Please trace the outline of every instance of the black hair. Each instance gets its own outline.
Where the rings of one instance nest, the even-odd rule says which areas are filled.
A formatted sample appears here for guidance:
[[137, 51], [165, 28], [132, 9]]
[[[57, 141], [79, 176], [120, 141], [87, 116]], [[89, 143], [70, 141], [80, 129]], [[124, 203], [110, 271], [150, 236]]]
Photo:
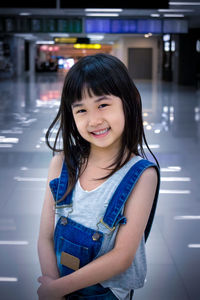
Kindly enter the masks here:
[[[90, 143], [81, 137], [76, 127], [72, 112], [72, 104], [76, 101], [81, 101], [86, 90], [91, 97], [92, 94], [97, 96], [106, 95], [113, 95], [120, 98], [122, 101], [125, 119], [125, 124], [122, 139], [121, 147], [117, 156], [113, 164], [107, 167], [111, 171], [108, 175], [101, 179], [105, 179], [109, 177], [125, 164], [127, 163], [133, 153], [142, 157], [147, 158], [143, 148], [143, 141], [154, 158], [159, 167], [158, 161], [148, 146], [144, 132], [143, 123], [141, 98], [139, 92], [130, 76], [126, 67], [118, 58], [109, 54], [100, 53], [95, 55], [85, 56], [72, 66], [65, 78], [61, 98], [60, 106], [57, 114], [54, 120], [50, 126], [46, 134], [46, 143], [53, 151], [53, 155], [57, 152], [64, 152], [64, 157], [67, 167], [69, 175], [68, 189], [65, 196], [72, 190], [80, 174], [81, 167], [87, 162], [90, 152]], [[51, 146], [49, 140], [52, 130], [57, 123], [59, 124], [54, 144], [55, 145]], [[55, 148], [60, 134], [61, 135], [63, 144], [62, 149]], [[128, 149], [128, 153], [124, 160], [124, 156]]]

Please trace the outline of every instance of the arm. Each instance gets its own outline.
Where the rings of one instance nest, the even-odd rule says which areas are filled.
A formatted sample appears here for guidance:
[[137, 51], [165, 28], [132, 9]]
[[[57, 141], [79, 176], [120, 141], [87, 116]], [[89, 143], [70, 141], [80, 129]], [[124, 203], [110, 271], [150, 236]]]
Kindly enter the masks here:
[[71, 274], [53, 281], [42, 291], [47, 295], [62, 296], [83, 288], [106, 280], [126, 270], [131, 265], [144, 232], [152, 206], [157, 184], [157, 174], [155, 168], [148, 168], [140, 177], [125, 206], [124, 214], [127, 219], [127, 224], [120, 226], [116, 239], [114, 248], [111, 251]]
[[51, 191], [49, 187], [49, 182], [53, 179], [59, 176], [61, 171], [62, 165], [62, 155], [57, 155], [52, 158], [49, 168], [45, 194], [43, 206], [41, 215], [40, 226], [38, 241], [38, 253], [41, 269], [42, 275], [45, 275], [55, 279], [60, 277], [59, 275], [56, 262], [56, 258], [54, 250], [53, 240], [54, 228], [54, 209], [53, 211], [54, 200]]

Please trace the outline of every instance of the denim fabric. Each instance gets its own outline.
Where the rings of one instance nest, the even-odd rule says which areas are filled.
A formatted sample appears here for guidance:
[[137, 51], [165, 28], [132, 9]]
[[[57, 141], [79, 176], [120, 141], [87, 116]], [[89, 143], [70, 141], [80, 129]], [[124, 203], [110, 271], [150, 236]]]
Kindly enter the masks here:
[[[61, 256], [61, 252], [63, 251], [80, 259], [80, 268], [92, 261], [97, 255], [99, 251], [102, 244], [103, 238], [104, 236], [102, 232], [98, 232], [82, 225], [74, 221], [69, 218], [64, 217], [60, 217], [57, 223], [54, 234], [54, 247], [57, 259], [57, 262], [60, 273], [60, 276], [68, 275], [73, 272], [73, 270], [65, 266], [60, 263]], [[96, 234], [99, 240], [93, 240], [93, 238]]]
[[118, 299], [111, 291], [109, 288], [103, 288], [100, 284], [96, 284], [96, 285], [91, 286], [75, 292], [65, 297], [68, 300], [102, 300], [114, 300]]
[[68, 181], [68, 174], [66, 164], [63, 162], [61, 173], [60, 177], [54, 179], [49, 182], [49, 185], [55, 201], [55, 205], [61, 207], [67, 205], [72, 205], [72, 192], [64, 199], [61, 201], [57, 203], [58, 200], [62, 198], [67, 189]]
[[[100, 223], [97, 231], [94, 230], [76, 222], [62, 214], [62, 207], [73, 205], [72, 200], [72, 192], [61, 202], [57, 202], [64, 194], [66, 190], [68, 181], [67, 169], [64, 162], [60, 178], [53, 179], [49, 184], [57, 206], [60, 210], [60, 217], [56, 225], [54, 237], [55, 249], [57, 257], [57, 261], [61, 276], [69, 274], [74, 271], [60, 264], [60, 256], [62, 251], [66, 252], [76, 257], [80, 258], [80, 268], [95, 258], [105, 254], [113, 248], [120, 223], [125, 224], [127, 219], [123, 216], [123, 211], [124, 205], [127, 200], [137, 181], [145, 169], [152, 166], [156, 168], [158, 175], [158, 182], [157, 189], [151, 214], [151, 220], [149, 221], [145, 231], [146, 235], [142, 239], [131, 267], [123, 273], [101, 283], [103, 289], [102, 292], [107, 292], [107, 288], [115, 289], [124, 288], [126, 292], [143, 286], [146, 275], [146, 266], [145, 241], [148, 236], [154, 216], [157, 200], [160, 182], [159, 171], [156, 165], [147, 160], [141, 159], [133, 165], [122, 180], [111, 198], [105, 213]], [[104, 298], [106, 297], [115, 297], [108, 289], [108, 295], [101, 299], [126, 299], [123, 297], [115, 298]], [[96, 231], [100, 234], [99, 239], [95, 240], [91, 239]], [[88, 288], [82, 290], [82, 293], [88, 293]], [[69, 296], [77, 296], [78, 291]], [[68, 222], [62, 222], [64, 216]], [[99, 297], [102, 297], [100, 291], [98, 289]], [[89, 294], [86, 299], [97, 299], [95, 298], [88, 298]], [[112, 184], [111, 180], [108, 184]], [[68, 298], [72, 300], [76, 298]], [[96, 285], [91, 288], [96, 288]]]

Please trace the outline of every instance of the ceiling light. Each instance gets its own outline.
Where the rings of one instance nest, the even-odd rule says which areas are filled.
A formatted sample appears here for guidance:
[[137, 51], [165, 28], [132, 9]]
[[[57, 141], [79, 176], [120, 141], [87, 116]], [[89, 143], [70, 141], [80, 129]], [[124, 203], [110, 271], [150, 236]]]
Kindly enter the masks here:
[[119, 9], [121, 8], [117, 9], [112, 9], [108, 8], [110, 9], [98, 8], [86, 8], [85, 11], [88, 12], [122, 12], [123, 10], [124, 9]]
[[117, 17], [120, 15], [116, 13], [89, 13], [87, 14], [86, 15], [86, 16], [90, 16], [101, 17]]
[[160, 14], [152, 14], [149, 16], [154, 17], [160, 17]]
[[169, 34], [165, 34], [164, 36], [163, 34], [163, 41], [166, 41], [164, 42], [169, 41], [170, 41], [170, 35]]
[[69, 34], [65, 33], [49, 33], [50, 36], [55, 37], [69, 37]]
[[104, 39], [104, 35], [94, 35], [90, 34], [92, 35], [87, 35], [88, 38], [92, 40], [100, 40]]
[[170, 12], [168, 13], [173, 12], [192, 12], [195, 10], [191, 9], [158, 9], [159, 12]]
[[164, 14], [164, 17], [184, 17], [184, 15], [182, 14]]
[[21, 37], [28, 40], [36, 40], [36, 36], [32, 35], [34, 34], [24, 33], [16, 33], [18, 34], [14, 34], [14, 36], [19, 37]]
[[54, 41], [37, 41], [36, 44], [54, 44]]
[[196, 5], [200, 5], [200, 2], [169, 2], [169, 5], [190, 5], [188, 6]]
[[[143, 36], [146, 38], [150, 38], [148, 37], [152, 36], [152, 33], [148, 33]], [[143, 123], [144, 124], [146, 121], [143, 122]]]
[[27, 12], [22, 12], [18, 14], [21, 16], [27, 16], [31, 15], [31, 13]]

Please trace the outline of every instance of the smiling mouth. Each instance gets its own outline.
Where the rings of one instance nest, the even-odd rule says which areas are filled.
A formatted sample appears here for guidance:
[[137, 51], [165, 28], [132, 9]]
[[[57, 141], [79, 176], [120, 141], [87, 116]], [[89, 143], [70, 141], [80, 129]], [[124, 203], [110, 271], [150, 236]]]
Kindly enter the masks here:
[[93, 136], [98, 136], [105, 135], [110, 129], [111, 128], [107, 128], [102, 130], [96, 131], [91, 132], [91, 134], [95, 135]]

